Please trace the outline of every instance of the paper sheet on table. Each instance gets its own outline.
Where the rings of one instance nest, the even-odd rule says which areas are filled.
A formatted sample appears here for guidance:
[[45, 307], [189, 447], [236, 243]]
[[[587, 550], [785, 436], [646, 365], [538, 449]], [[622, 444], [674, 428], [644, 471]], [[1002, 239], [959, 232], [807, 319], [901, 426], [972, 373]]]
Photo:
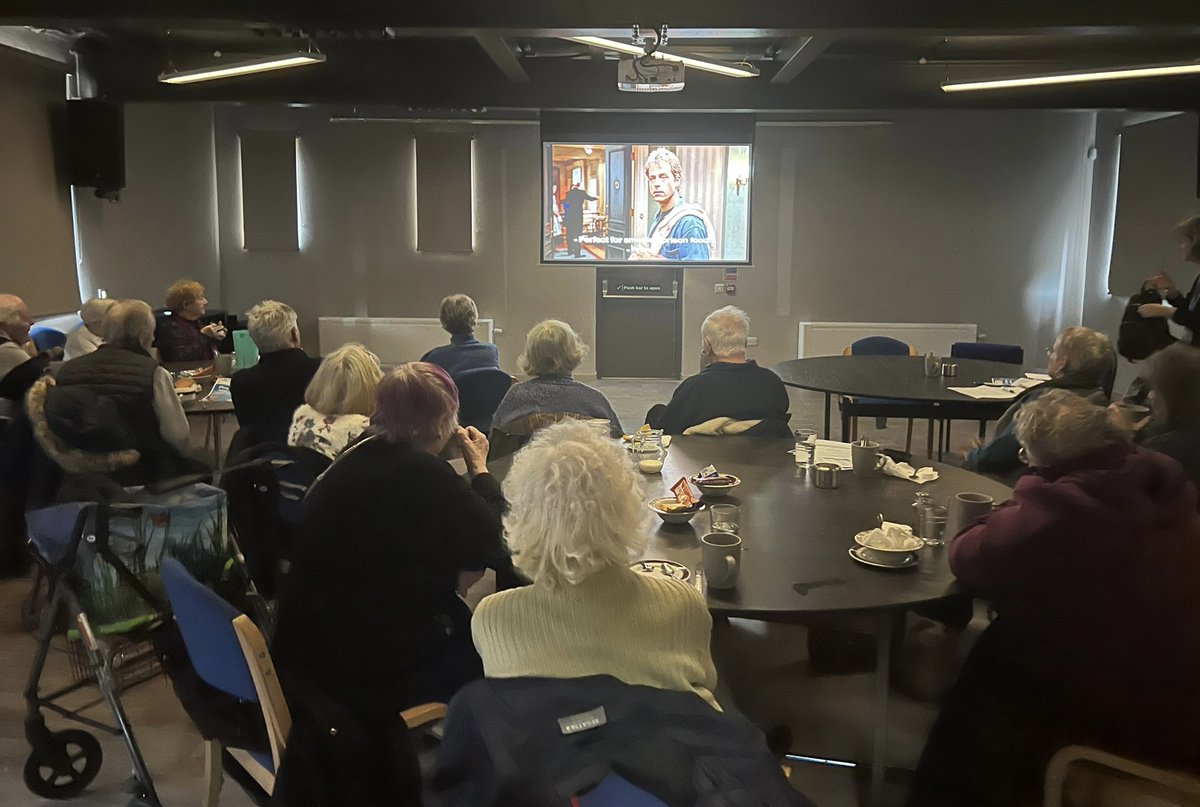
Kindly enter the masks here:
[[1025, 372], [1025, 377], [1032, 380], [1044, 382], [1052, 380], [1049, 374], [1033, 372]]
[[815, 439], [814, 463], [833, 463], [844, 469], [852, 469], [852, 456], [850, 443], [820, 439]]
[[1017, 397], [1024, 390], [1014, 387], [1001, 387], [986, 385], [980, 385], [973, 387], [948, 387], [948, 389], [975, 399], [1002, 400], [1011, 400]]

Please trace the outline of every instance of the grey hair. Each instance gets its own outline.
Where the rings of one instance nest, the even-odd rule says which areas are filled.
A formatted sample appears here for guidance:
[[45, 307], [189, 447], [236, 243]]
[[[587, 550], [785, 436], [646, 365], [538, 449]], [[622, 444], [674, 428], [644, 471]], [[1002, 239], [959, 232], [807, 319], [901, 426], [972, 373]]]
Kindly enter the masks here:
[[726, 306], [710, 313], [703, 322], [701, 330], [702, 338], [708, 342], [714, 356], [719, 358], [744, 353], [746, 349], [750, 320], [744, 311], [734, 306]]
[[148, 304], [140, 300], [120, 300], [111, 305], [105, 315], [103, 322], [103, 342], [112, 344], [125, 345], [133, 343], [148, 349], [153, 342], [156, 324], [153, 312]]
[[454, 294], [444, 298], [441, 302], [439, 319], [443, 328], [452, 335], [464, 334], [472, 332], [476, 325], [478, 314], [478, 309], [472, 298], [464, 294]]
[[247, 313], [248, 327], [251, 338], [261, 353], [275, 352], [291, 347], [291, 332], [298, 327], [297, 314], [289, 305], [273, 300], [265, 300], [253, 306]]
[[519, 360], [519, 364], [524, 372], [536, 377], [569, 373], [577, 368], [588, 351], [588, 347], [570, 325], [558, 320], [545, 320], [534, 326], [528, 333], [525, 350]]
[[1123, 435], [1109, 420], [1106, 410], [1082, 396], [1068, 390], [1054, 389], [1021, 406], [1015, 418], [1015, 435], [1027, 454], [1030, 466], [1049, 466], [1069, 461], [1089, 452], [1124, 439]]
[[1193, 261], [1200, 262], [1200, 213], [1185, 219], [1174, 226], [1173, 233], [1180, 241], [1186, 243], [1188, 247], [1188, 258]]
[[575, 585], [607, 567], [624, 567], [641, 556], [648, 542], [647, 519], [651, 516], [643, 503], [643, 493], [638, 472], [622, 446], [578, 421], [565, 421], [538, 431], [528, 445], [516, 454], [503, 486], [511, 507], [503, 519], [506, 539], [514, 555], [514, 564], [536, 582], [559, 588]]
[[1104, 375], [1112, 370], [1115, 364], [1115, 356], [1111, 340], [1103, 333], [1081, 326], [1071, 326], [1062, 331], [1057, 340], [1062, 356], [1066, 361], [1066, 369], [1099, 386]]
[[80, 316], [85, 325], [102, 323], [106, 313], [117, 302], [111, 299], [93, 298], [83, 303], [79, 311]]

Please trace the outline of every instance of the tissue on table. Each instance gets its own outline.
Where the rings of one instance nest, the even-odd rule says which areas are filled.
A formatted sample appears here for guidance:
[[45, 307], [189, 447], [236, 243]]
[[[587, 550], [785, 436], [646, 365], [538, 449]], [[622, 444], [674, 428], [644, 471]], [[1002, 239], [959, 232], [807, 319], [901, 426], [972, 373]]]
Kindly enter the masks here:
[[939, 478], [939, 473], [930, 466], [914, 469], [909, 463], [898, 463], [888, 456], [883, 469], [883, 473], [919, 484], [924, 484]]
[[862, 535], [861, 542], [864, 546], [873, 549], [896, 551], [914, 550], [922, 545], [920, 540], [913, 535], [913, 527], [906, 525], [892, 522], [884, 521], [881, 527], [874, 528]]

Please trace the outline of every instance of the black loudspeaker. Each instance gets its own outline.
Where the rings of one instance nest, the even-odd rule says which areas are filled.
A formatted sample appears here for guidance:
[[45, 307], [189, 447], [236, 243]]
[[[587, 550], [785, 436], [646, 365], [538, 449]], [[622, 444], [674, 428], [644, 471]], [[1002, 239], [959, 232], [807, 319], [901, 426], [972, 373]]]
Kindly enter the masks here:
[[125, 186], [124, 118], [122, 105], [97, 99], [67, 100], [67, 177], [70, 184], [83, 187], [92, 187], [102, 191], [117, 191]]

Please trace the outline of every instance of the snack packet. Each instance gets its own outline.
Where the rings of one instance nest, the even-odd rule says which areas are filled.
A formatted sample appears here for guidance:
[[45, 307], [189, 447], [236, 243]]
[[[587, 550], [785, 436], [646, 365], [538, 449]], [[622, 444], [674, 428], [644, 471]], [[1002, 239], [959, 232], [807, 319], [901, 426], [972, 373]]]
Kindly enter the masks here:
[[696, 505], [697, 500], [691, 489], [686, 477], [681, 477], [670, 489], [675, 496], [677, 502], [690, 508]]

